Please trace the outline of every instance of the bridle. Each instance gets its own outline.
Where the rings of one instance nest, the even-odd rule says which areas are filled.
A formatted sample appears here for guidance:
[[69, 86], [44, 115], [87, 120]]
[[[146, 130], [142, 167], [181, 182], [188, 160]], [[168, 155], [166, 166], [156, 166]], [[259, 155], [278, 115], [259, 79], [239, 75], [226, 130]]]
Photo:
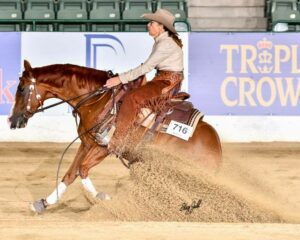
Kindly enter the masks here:
[[[26, 106], [26, 112], [22, 115], [27, 119], [28, 119], [38, 112], [42, 112], [47, 109], [49, 109], [67, 102], [69, 104], [73, 107], [73, 114], [74, 116], [77, 112], [78, 108], [82, 106], [85, 102], [89, 100], [93, 97], [97, 96], [106, 92], [111, 89], [109, 89], [105, 87], [103, 87], [74, 97], [66, 100], [62, 100], [56, 103], [43, 107], [43, 103], [41, 99], [41, 95], [38, 92], [36, 85], [36, 78], [32, 78], [30, 79], [31, 83], [29, 86], [29, 94]], [[33, 91], [35, 94], [35, 100], [37, 100], [39, 104], [36, 111], [31, 111], [32, 106], [31, 106]], [[87, 96], [77, 103], [74, 107], [70, 102], [73, 100], [83, 97], [83, 96]]]
[[43, 109], [43, 104], [41, 100], [41, 96], [38, 92], [37, 88], [36, 87], [36, 79], [34, 78], [32, 78], [30, 79], [31, 83], [29, 86], [29, 94], [26, 106], [26, 111], [24, 115], [27, 119], [26, 113], [28, 113], [32, 116], [35, 112], [33, 113], [29, 110], [31, 110], [31, 103], [33, 92], [35, 93], [35, 98], [38, 102], [39, 104], [38, 108], [42, 106]]
[[[62, 100], [56, 103], [43, 107], [43, 104], [41, 100], [41, 95], [38, 93], [36, 85], [36, 79], [33, 77], [30, 78], [31, 83], [29, 86], [29, 96], [27, 102], [26, 108], [26, 112], [23, 115], [24, 118], [28, 119], [34, 115], [35, 113], [42, 112], [47, 109], [49, 109], [62, 104], [67, 103], [73, 107], [73, 115], [76, 120], [76, 116], [78, 112], [77, 110], [86, 102], [92, 98], [92, 97], [100, 95], [111, 90], [113, 98], [114, 98], [114, 88], [111, 89], [104, 87], [82, 94], [66, 100]], [[31, 112], [31, 103], [33, 91], [35, 92], [35, 97], [39, 104], [36, 111]], [[74, 107], [70, 102], [73, 100], [83, 97], [83, 96], [87, 96], [77, 103]], [[108, 72], [107, 70], [107, 77], [110, 78], [116, 76], [110, 69]]]

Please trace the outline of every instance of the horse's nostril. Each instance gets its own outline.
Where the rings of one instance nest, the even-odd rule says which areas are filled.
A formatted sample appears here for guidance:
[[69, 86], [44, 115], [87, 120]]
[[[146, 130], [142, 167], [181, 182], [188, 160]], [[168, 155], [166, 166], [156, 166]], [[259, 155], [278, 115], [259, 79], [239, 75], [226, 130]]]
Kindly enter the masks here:
[[10, 125], [10, 129], [16, 129], [16, 124], [12, 122]]
[[22, 115], [24, 114], [16, 114], [12, 116], [8, 118], [7, 117], [7, 122], [9, 125], [11, 129], [22, 128], [26, 127], [27, 123], [27, 118]]

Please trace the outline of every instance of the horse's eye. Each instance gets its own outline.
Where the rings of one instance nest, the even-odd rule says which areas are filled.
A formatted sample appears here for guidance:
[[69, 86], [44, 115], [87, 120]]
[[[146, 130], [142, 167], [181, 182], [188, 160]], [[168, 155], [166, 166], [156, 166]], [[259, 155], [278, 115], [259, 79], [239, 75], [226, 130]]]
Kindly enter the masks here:
[[21, 86], [19, 84], [17, 90], [22, 93], [24, 90], [25, 89]]

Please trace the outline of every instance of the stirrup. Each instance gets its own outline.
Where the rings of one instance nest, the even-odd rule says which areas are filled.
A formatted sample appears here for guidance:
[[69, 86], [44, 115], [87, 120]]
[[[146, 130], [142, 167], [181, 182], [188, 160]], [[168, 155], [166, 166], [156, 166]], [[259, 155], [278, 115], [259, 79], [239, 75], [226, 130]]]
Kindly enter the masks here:
[[97, 132], [95, 136], [96, 140], [97, 143], [101, 146], [107, 146], [111, 139], [114, 133], [116, 128], [115, 127], [113, 124], [111, 127], [109, 127], [105, 128], [103, 132]]

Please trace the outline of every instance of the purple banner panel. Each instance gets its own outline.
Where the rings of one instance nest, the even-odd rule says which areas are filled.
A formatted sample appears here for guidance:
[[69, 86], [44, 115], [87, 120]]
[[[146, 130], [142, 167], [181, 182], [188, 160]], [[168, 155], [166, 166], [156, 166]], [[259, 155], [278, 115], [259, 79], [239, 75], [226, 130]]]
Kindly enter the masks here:
[[300, 115], [300, 33], [283, 33], [279, 34], [269, 33], [195, 33], [190, 33], [189, 44], [189, 92], [192, 97], [191, 99], [195, 106], [208, 115]]
[[17, 87], [20, 70], [21, 52], [21, 33], [8, 33], [0, 32], [0, 115], [8, 115], [14, 102], [15, 92]]

